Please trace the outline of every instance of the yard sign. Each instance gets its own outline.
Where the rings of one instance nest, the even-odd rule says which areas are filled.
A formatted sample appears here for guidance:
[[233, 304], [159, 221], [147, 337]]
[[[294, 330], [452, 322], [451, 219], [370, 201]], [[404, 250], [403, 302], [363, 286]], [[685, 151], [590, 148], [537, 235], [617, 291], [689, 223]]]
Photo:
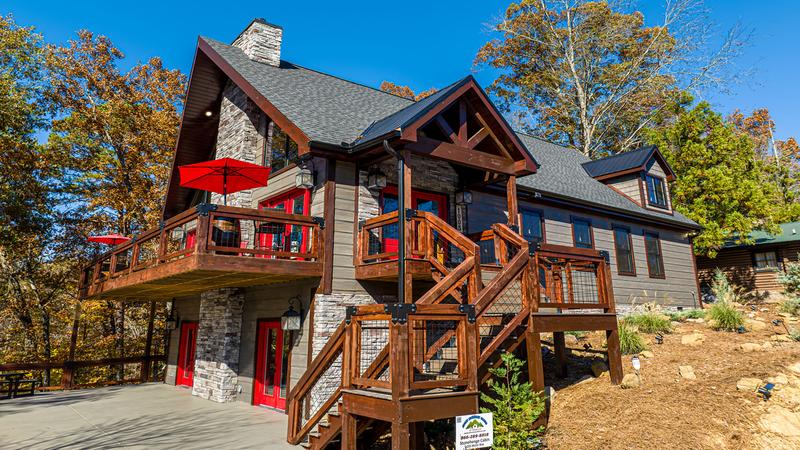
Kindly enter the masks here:
[[455, 446], [456, 450], [465, 450], [491, 447], [493, 444], [493, 420], [492, 413], [484, 413], [461, 416], [457, 416], [455, 421], [456, 433], [456, 441]]

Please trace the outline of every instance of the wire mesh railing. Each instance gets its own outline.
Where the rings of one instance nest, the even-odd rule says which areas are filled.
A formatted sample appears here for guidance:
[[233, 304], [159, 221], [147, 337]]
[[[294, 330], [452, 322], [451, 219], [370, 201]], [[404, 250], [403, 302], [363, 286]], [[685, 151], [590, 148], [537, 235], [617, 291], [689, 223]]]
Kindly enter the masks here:
[[605, 253], [589, 249], [580, 249], [543, 244], [536, 254], [538, 286], [539, 293], [538, 308], [560, 308], [565, 309], [588, 308], [608, 309], [613, 307], [613, 296], [610, 291], [610, 281], [608, 277], [608, 262]]

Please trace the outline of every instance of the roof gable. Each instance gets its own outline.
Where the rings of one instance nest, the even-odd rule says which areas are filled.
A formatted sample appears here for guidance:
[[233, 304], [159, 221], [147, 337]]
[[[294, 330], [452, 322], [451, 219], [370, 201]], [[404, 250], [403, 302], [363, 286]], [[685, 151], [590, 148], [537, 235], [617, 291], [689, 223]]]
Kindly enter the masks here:
[[667, 179], [670, 181], [674, 180], [675, 175], [672, 169], [656, 146], [650, 145], [634, 150], [583, 163], [583, 167], [589, 175], [598, 180], [604, 180], [635, 172], [646, 171], [650, 162], [655, 159], [667, 175]]

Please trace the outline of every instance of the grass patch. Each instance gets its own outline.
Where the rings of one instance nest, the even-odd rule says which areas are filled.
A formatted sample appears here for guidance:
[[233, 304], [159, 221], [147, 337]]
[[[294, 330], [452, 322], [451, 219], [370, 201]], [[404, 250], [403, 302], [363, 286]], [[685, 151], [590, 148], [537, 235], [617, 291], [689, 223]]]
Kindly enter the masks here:
[[691, 310], [675, 312], [670, 312], [666, 313], [671, 321], [684, 322], [688, 319], [695, 319], [704, 318], [706, 314], [705, 310], [697, 309], [691, 309]]
[[629, 324], [622, 320], [619, 324], [618, 328], [620, 344], [620, 349], [622, 354], [636, 354], [648, 348], [644, 340], [644, 339], [635, 326]]
[[707, 318], [710, 320], [712, 328], [718, 330], [735, 331], [744, 324], [744, 318], [742, 313], [734, 308], [730, 303], [722, 301], [718, 301], [711, 306], [707, 313]]
[[669, 317], [658, 312], [652, 311], [641, 313], [628, 315], [622, 320], [629, 325], [636, 327], [639, 331], [650, 334], [661, 333], [670, 333], [672, 329]]
[[570, 335], [574, 336], [579, 339], [583, 338], [588, 335], [588, 331], [567, 331], [566, 330], [565, 335]]
[[791, 314], [796, 316], [800, 315], [800, 298], [794, 297], [783, 301], [779, 306], [779, 311]]

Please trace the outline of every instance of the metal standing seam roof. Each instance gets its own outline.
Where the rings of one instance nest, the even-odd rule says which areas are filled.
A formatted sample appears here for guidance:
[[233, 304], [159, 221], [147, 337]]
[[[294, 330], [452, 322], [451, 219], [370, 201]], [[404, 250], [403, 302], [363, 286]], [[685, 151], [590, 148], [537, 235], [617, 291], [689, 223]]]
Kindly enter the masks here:
[[[313, 141], [342, 147], [342, 151], [348, 151], [342, 144], [355, 144], [385, 135], [422, 115], [439, 100], [446, 97], [473, 77], [468, 76], [428, 97], [417, 102], [369, 87], [283, 61], [277, 67], [251, 60], [240, 49], [213, 39], [200, 37], [215, 51]], [[540, 167], [536, 173], [517, 179], [520, 187], [643, 217], [647, 217], [689, 228], [699, 228], [696, 223], [676, 212], [672, 215], [645, 209], [593, 178], [593, 174], [602, 172], [613, 166], [617, 172], [622, 165], [639, 166], [649, 159], [656, 147], [647, 147], [595, 161], [574, 150], [517, 132], [521, 140]]]
[[650, 145], [634, 150], [595, 160], [588, 161], [583, 164], [584, 169], [593, 177], [599, 177], [613, 173], [643, 166], [647, 162], [648, 162], [656, 150], [655, 146]]
[[791, 222], [778, 225], [781, 228], [779, 233], [774, 235], [762, 230], [755, 230], [748, 235], [755, 242], [752, 244], [746, 244], [738, 243], [733, 239], [726, 241], [722, 248], [750, 247], [753, 246], [780, 244], [794, 242], [800, 242], [800, 222]]

